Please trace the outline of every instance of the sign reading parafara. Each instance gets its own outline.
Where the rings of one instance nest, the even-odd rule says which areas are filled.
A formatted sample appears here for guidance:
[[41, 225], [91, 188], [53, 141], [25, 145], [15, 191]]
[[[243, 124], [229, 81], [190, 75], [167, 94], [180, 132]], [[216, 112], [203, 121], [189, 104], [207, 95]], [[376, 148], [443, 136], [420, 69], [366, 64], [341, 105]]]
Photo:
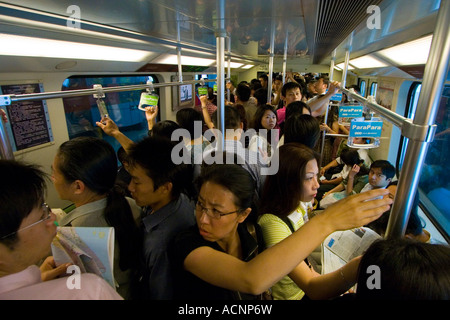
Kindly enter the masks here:
[[371, 120], [365, 121], [364, 118], [355, 118], [351, 121], [349, 137], [381, 137], [383, 122], [378, 118], [374, 118]]

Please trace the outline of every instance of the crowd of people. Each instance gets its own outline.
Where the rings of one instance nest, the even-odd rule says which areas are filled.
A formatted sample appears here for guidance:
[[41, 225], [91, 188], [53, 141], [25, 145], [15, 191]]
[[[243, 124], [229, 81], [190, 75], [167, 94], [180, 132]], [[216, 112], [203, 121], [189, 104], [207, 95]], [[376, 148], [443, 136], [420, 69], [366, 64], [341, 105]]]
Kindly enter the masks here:
[[[12, 160], [0, 160], [0, 169], [3, 175], [0, 186], [0, 299], [55, 299], [248, 300], [270, 299], [283, 300], [352, 298], [357, 299], [448, 299], [450, 295], [449, 247], [439, 244], [432, 244], [424, 229], [407, 233], [404, 239], [378, 240], [363, 254], [331, 273], [319, 274], [307, 257], [319, 247], [326, 237], [335, 231], [367, 226], [382, 235], [393, 199], [391, 186], [395, 185], [395, 168], [385, 159], [371, 160], [366, 149], [353, 149], [329, 140], [327, 156], [321, 155], [320, 132], [344, 133], [349, 129], [338, 125], [335, 113], [327, 124], [322, 121], [331, 97], [338, 91], [339, 84], [321, 76], [316, 78], [289, 73], [285, 81], [277, 74], [271, 85], [266, 75], [237, 85], [226, 84], [233, 97], [224, 106], [224, 133], [218, 132], [218, 112], [213, 95], [200, 97], [199, 106], [178, 111], [175, 121], [165, 120], [157, 122], [158, 106], [146, 107], [149, 136], [140, 141], [131, 141], [109, 117], [96, 123], [104, 133], [115, 138], [121, 145], [120, 154], [102, 139], [94, 137], [77, 137], [62, 144], [53, 159], [51, 179], [60, 198], [74, 203], [72, 210], [51, 210], [44, 201], [48, 177], [35, 165]], [[66, 281], [68, 264], [56, 266], [49, 247], [57, 231], [58, 226], [115, 227], [114, 273], [115, 288], [94, 274], [82, 274], [83, 290], [69, 290]], [[381, 267], [381, 288], [367, 288], [367, 268], [370, 264]], [[267, 100], [267, 88], [272, 85], [273, 97]], [[266, 172], [276, 164], [276, 170], [270, 174]], [[416, 203], [410, 217], [416, 217]], [[356, 292], [348, 292], [356, 284]]]

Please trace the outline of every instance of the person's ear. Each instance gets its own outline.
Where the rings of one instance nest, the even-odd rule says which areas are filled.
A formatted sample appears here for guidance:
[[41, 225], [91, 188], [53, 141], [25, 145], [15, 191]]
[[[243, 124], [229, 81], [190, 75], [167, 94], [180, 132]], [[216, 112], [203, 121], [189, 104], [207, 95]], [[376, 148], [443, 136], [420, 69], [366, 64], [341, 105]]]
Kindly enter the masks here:
[[85, 191], [86, 187], [85, 183], [83, 181], [79, 180], [75, 180], [71, 185], [71, 189], [73, 193], [78, 195], [83, 193]]
[[252, 210], [251, 208], [247, 208], [245, 211], [241, 212], [238, 216], [238, 222], [240, 223], [244, 222]]

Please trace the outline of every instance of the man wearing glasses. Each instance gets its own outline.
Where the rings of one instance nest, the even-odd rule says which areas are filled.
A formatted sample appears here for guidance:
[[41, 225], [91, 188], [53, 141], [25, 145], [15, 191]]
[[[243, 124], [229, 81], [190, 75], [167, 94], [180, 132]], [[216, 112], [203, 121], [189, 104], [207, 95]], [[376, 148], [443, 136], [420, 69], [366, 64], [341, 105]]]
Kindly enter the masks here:
[[[11, 300], [78, 299], [89, 300], [93, 299], [108, 300], [118, 300], [122, 299], [109, 284], [99, 277], [93, 274], [80, 274], [80, 289], [72, 289], [67, 284], [67, 277], [56, 278], [66, 273], [67, 264], [55, 268], [53, 259], [49, 255], [51, 251], [50, 245], [56, 233], [55, 216], [44, 201], [44, 196], [46, 188], [46, 175], [35, 166], [22, 164], [12, 160], [0, 160], [0, 170], [2, 177], [0, 184], [0, 300]], [[40, 268], [36, 265], [47, 257]]]

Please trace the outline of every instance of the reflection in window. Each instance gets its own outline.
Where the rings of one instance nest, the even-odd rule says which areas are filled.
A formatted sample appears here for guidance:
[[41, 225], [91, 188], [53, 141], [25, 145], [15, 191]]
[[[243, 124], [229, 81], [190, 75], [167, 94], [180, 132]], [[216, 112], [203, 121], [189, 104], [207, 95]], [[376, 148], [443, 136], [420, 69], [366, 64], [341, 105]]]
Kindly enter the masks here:
[[361, 80], [360, 85], [360, 95], [364, 97], [366, 96], [366, 82], [365, 80]]
[[376, 96], [377, 88], [377, 84], [378, 83], [374, 82], [371, 84], [370, 91], [370, 95], [375, 97]]

